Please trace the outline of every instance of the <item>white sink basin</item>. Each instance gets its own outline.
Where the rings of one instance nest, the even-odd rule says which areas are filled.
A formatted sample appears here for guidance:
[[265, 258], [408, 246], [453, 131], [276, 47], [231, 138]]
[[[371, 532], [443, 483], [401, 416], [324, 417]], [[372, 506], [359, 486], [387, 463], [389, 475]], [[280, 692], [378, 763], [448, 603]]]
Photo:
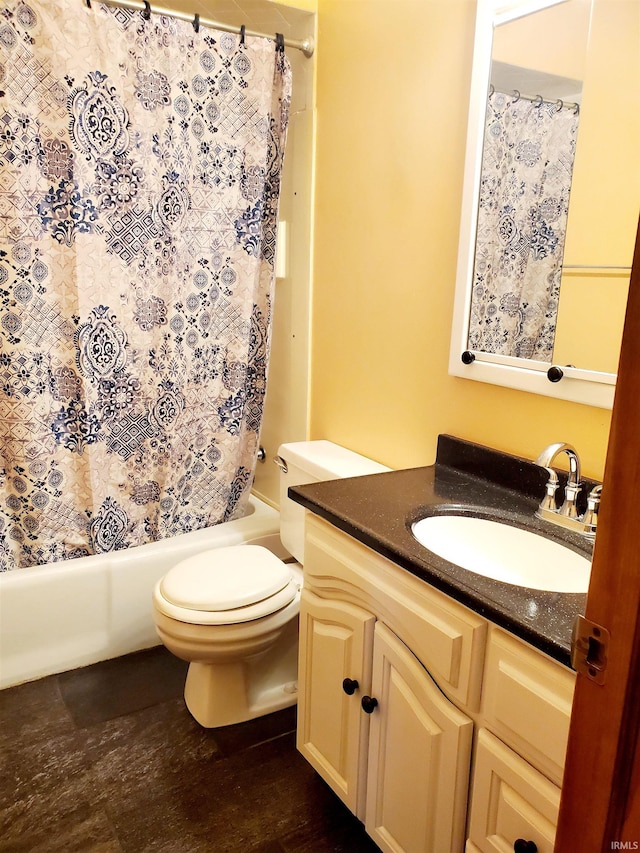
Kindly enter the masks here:
[[547, 591], [579, 593], [587, 593], [591, 567], [591, 561], [556, 542], [535, 533], [495, 521], [463, 515], [448, 514], [427, 517], [413, 524], [412, 531], [416, 540], [426, 548], [449, 562], [480, 575], [509, 584]]

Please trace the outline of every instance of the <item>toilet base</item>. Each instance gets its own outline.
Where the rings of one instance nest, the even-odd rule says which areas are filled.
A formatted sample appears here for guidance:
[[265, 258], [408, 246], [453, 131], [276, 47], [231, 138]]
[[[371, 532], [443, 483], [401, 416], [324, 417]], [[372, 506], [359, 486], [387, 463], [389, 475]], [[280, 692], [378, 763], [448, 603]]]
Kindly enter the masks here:
[[214, 728], [239, 723], [292, 706], [297, 703], [297, 681], [266, 688], [251, 698], [247, 692], [245, 667], [242, 663], [217, 665], [194, 662], [189, 667], [185, 688], [184, 697], [187, 708], [196, 721], [205, 728]]
[[184, 693], [185, 702], [189, 711], [197, 722], [205, 728], [213, 728], [239, 723], [292, 706], [297, 703], [297, 691], [298, 619], [294, 618], [286, 625], [274, 643], [262, 653], [229, 661], [192, 661], [189, 666]]

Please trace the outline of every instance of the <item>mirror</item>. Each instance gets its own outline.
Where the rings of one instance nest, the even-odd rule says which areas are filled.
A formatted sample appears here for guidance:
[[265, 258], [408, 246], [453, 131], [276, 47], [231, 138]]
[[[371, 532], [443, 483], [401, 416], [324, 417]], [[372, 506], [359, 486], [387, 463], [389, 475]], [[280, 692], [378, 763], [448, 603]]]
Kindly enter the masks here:
[[625, 0], [518, 0], [507, 5], [503, 0], [478, 0], [455, 305], [449, 370], [451, 374], [607, 408], [612, 405], [637, 219], [640, 173], [636, 152], [640, 146], [640, 80], [636, 72], [639, 41], [638, 16]]

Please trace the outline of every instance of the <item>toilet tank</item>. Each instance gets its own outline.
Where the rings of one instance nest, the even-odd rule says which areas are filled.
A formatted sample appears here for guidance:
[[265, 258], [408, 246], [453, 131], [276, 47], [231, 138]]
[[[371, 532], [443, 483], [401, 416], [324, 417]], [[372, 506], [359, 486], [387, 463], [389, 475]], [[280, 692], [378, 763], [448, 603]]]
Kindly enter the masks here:
[[290, 486], [383, 472], [390, 469], [361, 455], [326, 440], [317, 440], [286, 443], [281, 445], [277, 454], [281, 463], [280, 488], [280, 536], [283, 545], [300, 563], [304, 564], [304, 508], [288, 498], [287, 491]]

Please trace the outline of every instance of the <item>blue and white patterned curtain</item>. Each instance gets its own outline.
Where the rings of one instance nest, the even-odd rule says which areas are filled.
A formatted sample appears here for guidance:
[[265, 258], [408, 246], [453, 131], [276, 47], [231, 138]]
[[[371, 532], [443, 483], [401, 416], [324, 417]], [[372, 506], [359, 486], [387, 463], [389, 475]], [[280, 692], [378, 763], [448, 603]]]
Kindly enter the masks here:
[[548, 362], [552, 360], [570, 191], [578, 125], [577, 110], [554, 103], [530, 101], [495, 91], [489, 96], [484, 142], [469, 335], [469, 349]]
[[164, 16], [135, 13], [76, 0], [33, 0], [3, 4], [0, 14], [0, 535], [0, 568], [16, 568], [124, 548], [217, 523], [241, 515], [253, 478], [266, 381], [279, 186], [290, 100], [291, 74], [286, 56], [269, 39], [241, 37], [201, 28]]

